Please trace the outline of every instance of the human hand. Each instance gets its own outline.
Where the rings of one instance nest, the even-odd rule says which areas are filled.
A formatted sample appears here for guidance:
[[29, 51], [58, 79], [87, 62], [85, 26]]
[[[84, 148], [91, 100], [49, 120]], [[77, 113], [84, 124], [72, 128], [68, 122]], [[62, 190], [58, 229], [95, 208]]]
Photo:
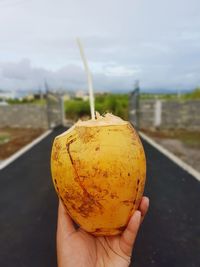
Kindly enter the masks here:
[[59, 202], [58, 215], [57, 238], [57, 253], [58, 267], [128, 267], [130, 263], [133, 246], [141, 223], [144, 217], [147, 212], [149, 204], [149, 200], [147, 197], [143, 197], [138, 210], [134, 212], [125, 230], [121, 235], [113, 236], [106, 236], [96, 237], [86, 232], [82, 228], [76, 229], [75, 228], [72, 220], [65, 210], [65, 209], [61, 201]]

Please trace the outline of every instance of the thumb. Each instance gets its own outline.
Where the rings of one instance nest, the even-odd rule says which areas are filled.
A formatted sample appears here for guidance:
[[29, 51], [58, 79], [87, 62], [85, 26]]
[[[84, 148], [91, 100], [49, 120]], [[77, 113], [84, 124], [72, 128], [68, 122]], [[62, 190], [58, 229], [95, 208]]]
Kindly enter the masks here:
[[141, 216], [141, 212], [137, 210], [138, 211], [135, 211], [130, 220], [127, 227], [123, 233], [122, 234], [120, 238], [120, 247], [123, 252], [124, 253], [128, 256], [131, 256], [132, 251], [135, 240], [140, 226]]

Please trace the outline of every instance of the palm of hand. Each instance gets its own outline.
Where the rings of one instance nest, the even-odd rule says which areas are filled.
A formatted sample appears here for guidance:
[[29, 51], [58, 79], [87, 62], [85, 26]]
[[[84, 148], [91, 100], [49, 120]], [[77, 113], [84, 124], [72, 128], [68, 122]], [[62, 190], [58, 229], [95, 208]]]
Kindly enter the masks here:
[[121, 250], [119, 240], [120, 242], [120, 236], [108, 237], [95, 237], [81, 230], [79, 230], [71, 234], [66, 243], [65, 250], [66, 248], [65, 260], [66, 266], [81, 266], [94, 267], [113, 266], [118, 267], [128, 266], [130, 261], [130, 257], [128, 256]]
[[113, 236], [96, 237], [89, 234], [80, 228], [76, 231], [70, 218], [60, 203], [59, 207], [58, 223], [57, 236], [57, 245], [58, 267], [82, 267], [80, 266], [88, 267], [128, 267], [130, 263], [132, 248], [134, 242], [140, 225], [141, 220], [147, 212], [148, 206], [148, 199], [144, 197], [140, 205], [139, 210], [141, 211], [136, 211], [130, 220], [128, 225], [125, 231], [121, 235]]

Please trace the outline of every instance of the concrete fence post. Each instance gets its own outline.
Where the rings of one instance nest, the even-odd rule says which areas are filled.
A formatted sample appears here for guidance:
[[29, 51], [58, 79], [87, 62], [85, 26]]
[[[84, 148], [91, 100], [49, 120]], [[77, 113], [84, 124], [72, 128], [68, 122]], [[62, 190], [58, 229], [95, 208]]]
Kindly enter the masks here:
[[160, 100], [156, 100], [154, 108], [154, 127], [159, 127], [162, 123], [162, 101]]
[[66, 125], [65, 124], [65, 100], [63, 96], [61, 98], [61, 107], [62, 121], [62, 126]]

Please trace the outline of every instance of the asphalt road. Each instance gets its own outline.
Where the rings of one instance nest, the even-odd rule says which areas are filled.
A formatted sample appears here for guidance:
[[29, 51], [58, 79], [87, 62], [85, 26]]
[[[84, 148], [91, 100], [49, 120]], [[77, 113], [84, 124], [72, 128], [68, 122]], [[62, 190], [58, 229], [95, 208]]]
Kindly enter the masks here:
[[[56, 267], [55, 239], [57, 212], [57, 199], [51, 182], [49, 164], [49, 158], [52, 140], [61, 130], [56, 130], [41, 142], [10, 165], [0, 172], [0, 267]], [[133, 264], [130, 266], [139, 267], [149, 267], [153, 266], [160, 267], [200, 267], [200, 183], [187, 173], [164, 156], [150, 145], [144, 142], [144, 145], [147, 156], [148, 177], [145, 192], [150, 198], [151, 203], [149, 213], [144, 222], [141, 229], [137, 240], [133, 257]]]
[[56, 267], [55, 239], [57, 214], [57, 198], [52, 185], [50, 173], [50, 153], [53, 137], [59, 133], [55, 131], [42, 141], [7, 167], [0, 172], [0, 233], [0, 267]]

